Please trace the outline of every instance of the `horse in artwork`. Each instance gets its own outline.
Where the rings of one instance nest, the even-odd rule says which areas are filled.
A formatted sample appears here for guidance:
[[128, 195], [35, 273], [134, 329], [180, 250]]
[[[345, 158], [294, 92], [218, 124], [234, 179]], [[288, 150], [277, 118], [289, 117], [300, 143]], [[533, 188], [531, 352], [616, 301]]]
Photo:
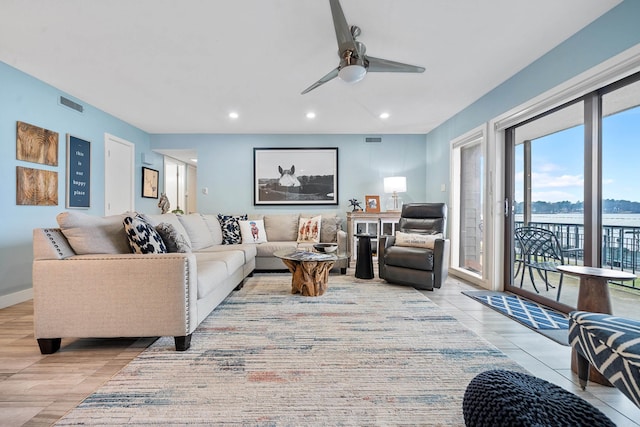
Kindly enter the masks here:
[[280, 186], [287, 187], [300, 187], [301, 183], [295, 175], [295, 167], [293, 164], [290, 169], [284, 169], [280, 166], [278, 166], [278, 170], [281, 175], [278, 182]]

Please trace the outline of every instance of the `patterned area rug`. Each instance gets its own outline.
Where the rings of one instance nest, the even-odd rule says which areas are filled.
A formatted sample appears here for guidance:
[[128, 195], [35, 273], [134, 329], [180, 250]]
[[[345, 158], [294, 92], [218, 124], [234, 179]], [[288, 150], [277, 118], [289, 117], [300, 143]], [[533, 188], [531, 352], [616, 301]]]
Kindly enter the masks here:
[[136, 425], [157, 423], [163, 425], [338, 425], [463, 425], [462, 400], [466, 386], [478, 373], [491, 369], [524, 370], [496, 348], [476, 335], [413, 288], [394, 286], [376, 280], [362, 281], [346, 276], [331, 275], [327, 292], [322, 297], [305, 297], [290, 294], [290, 275], [257, 275], [248, 280], [243, 289], [232, 294], [194, 332], [191, 348], [185, 352], [174, 352], [172, 338], [162, 337], [61, 420], [58, 425]]
[[565, 314], [554, 311], [539, 304], [509, 293], [489, 291], [463, 291], [462, 293], [486, 305], [536, 331], [564, 345], [568, 345], [568, 318]]

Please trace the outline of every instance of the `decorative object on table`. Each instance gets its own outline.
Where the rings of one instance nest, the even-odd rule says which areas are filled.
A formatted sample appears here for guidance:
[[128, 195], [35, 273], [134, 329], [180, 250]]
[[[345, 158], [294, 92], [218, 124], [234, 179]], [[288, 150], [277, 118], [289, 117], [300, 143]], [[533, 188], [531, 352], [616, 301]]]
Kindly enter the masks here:
[[254, 148], [254, 205], [338, 205], [338, 147], [331, 148]]
[[349, 199], [350, 206], [352, 207], [352, 212], [362, 211], [363, 210], [361, 205], [359, 201], [358, 200], [354, 198], [355, 199]]
[[58, 166], [58, 149], [59, 137], [58, 133], [23, 122], [18, 121], [16, 131], [16, 159], [29, 162], [38, 163], [50, 166]]
[[66, 179], [67, 183], [66, 208], [83, 208], [87, 209], [90, 207], [91, 167], [91, 145], [89, 141], [67, 134], [67, 158]]
[[336, 251], [338, 247], [339, 246], [335, 243], [316, 243], [318, 244], [314, 244], [314, 248], [319, 252], [326, 253], [331, 253]]
[[145, 167], [142, 167], [142, 197], [147, 198], [158, 198], [158, 193], [159, 171]]
[[58, 173], [53, 171], [21, 167], [17, 165], [16, 170], [16, 205], [23, 205], [48, 206], [58, 206]]
[[380, 211], [380, 199], [378, 195], [365, 195], [365, 200], [366, 212], [371, 213], [379, 213]]
[[402, 176], [384, 177], [384, 193], [392, 193], [392, 199], [393, 205], [386, 211], [400, 211], [401, 205], [401, 200], [398, 195], [398, 193], [406, 192], [407, 189], [406, 184], [406, 177]]
[[161, 209], [161, 213], [164, 214], [168, 212], [169, 212], [170, 207], [170, 203], [167, 196], [166, 197], [166, 193], [161, 193], [161, 195], [157, 206]]

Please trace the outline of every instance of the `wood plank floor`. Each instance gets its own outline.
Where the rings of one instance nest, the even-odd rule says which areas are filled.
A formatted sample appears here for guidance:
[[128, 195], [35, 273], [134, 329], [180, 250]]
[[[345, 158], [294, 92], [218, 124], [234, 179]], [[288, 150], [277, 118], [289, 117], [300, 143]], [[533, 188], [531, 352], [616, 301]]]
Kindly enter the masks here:
[[63, 339], [61, 350], [53, 355], [41, 355], [33, 334], [33, 307], [32, 300], [0, 310], [0, 426], [48, 426], [53, 424], [127, 364], [156, 339], [151, 338], [133, 339]]
[[[0, 426], [48, 426], [53, 424], [127, 364], [153, 342], [156, 338], [128, 339], [63, 339], [61, 350], [53, 355], [42, 356], [33, 335], [33, 303], [29, 301], [0, 310]], [[424, 294], [479, 335], [493, 344], [533, 374], [563, 387], [579, 395], [600, 409], [619, 426], [640, 426], [640, 410], [616, 389], [591, 383], [585, 392], [577, 386], [577, 376], [570, 371], [570, 348], [556, 343], [460, 293], [461, 291], [478, 288], [450, 276], [445, 285], [440, 289]], [[619, 297], [613, 293], [614, 311]], [[348, 275], [354, 276], [354, 269], [348, 269]]]

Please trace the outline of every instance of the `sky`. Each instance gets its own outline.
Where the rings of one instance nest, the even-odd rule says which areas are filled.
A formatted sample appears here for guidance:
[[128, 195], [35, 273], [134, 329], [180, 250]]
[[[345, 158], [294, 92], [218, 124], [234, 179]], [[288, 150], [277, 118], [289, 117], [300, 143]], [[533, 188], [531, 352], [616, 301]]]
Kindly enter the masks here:
[[[545, 201], [550, 202], [565, 201], [576, 202], [584, 200], [584, 127], [580, 125], [532, 141], [532, 201]], [[640, 129], [640, 106], [603, 118], [603, 199], [627, 200], [640, 202]], [[523, 201], [523, 145], [516, 148], [516, 192], [515, 197], [517, 202]]]

